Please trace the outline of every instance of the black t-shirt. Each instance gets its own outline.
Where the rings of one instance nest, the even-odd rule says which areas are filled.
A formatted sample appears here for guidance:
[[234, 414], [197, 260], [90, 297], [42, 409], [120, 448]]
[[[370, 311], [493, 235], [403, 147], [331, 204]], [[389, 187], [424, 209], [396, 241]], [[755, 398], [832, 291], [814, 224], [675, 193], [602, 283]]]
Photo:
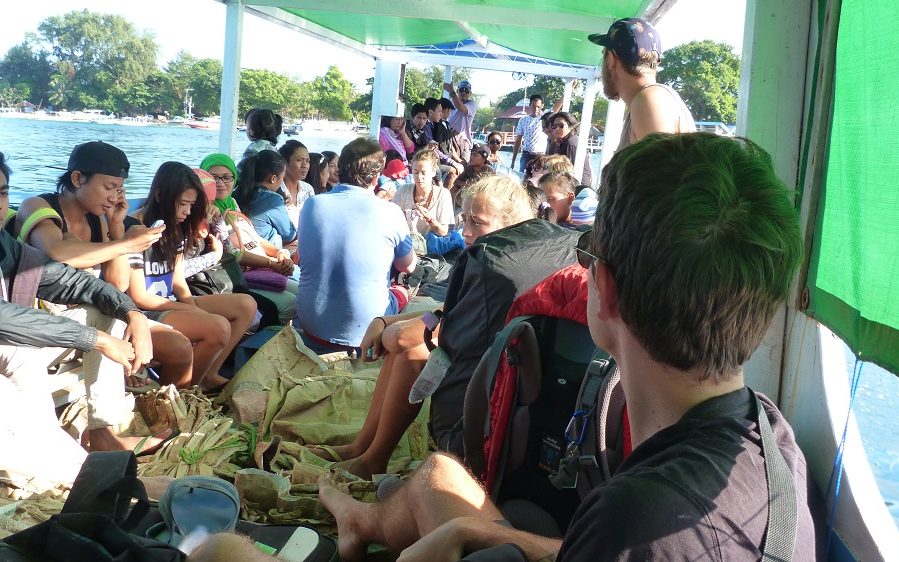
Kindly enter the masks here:
[[[693, 408], [676, 424], [658, 432], [635, 449], [613, 477], [590, 494], [578, 509], [566, 534], [558, 561], [613, 560], [756, 560], [760, 558], [768, 514], [768, 496], [764, 464], [751, 393], [746, 388], [709, 400]], [[806, 462], [794, 440], [792, 430], [779, 412], [766, 398], [762, 397], [778, 444], [794, 477], [799, 507], [796, 544], [793, 560], [816, 560], [815, 528], [808, 501], [813, 499], [806, 476]]]

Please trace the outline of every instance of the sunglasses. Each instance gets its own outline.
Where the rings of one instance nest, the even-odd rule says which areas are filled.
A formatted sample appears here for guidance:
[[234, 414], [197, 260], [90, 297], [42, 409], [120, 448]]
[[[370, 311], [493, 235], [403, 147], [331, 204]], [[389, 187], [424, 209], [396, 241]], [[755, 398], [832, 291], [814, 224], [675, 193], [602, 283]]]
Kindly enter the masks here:
[[502, 141], [498, 139], [494, 139], [489, 141], [489, 144], [502, 144]]
[[462, 92], [469, 93], [471, 92], [471, 90], [467, 88], [460, 88], [459, 87], [458, 92]]
[[607, 260], [594, 254], [589, 251], [592, 245], [592, 230], [588, 230], [579, 237], [575, 247], [579, 265], [586, 269], [592, 269], [596, 261], [599, 261], [609, 267]]

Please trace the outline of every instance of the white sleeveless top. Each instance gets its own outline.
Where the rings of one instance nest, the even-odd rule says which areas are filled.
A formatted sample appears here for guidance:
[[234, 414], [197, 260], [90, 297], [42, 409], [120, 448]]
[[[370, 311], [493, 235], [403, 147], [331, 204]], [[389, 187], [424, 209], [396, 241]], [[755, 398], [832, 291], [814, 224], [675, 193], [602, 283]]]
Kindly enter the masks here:
[[[644, 86], [640, 91], [644, 90], [651, 87], [660, 87], [667, 92], [674, 98], [675, 104], [678, 108], [678, 113], [675, 118], [675, 132], [680, 133], [687, 133], [696, 131], [695, 123], [689, 110], [677, 92], [671, 87], [666, 84], [656, 83]], [[618, 148], [620, 150], [631, 143], [631, 117], [629, 109], [626, 114]]]

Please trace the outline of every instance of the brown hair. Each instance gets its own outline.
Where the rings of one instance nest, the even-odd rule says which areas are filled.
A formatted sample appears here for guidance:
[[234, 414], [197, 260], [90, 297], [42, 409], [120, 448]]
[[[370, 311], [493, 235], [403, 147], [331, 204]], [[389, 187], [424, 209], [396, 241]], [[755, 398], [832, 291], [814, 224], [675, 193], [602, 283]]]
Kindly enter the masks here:
[[378, 142], [369, 138], [357, 138], [349, 143], [342, 149], [339, 159], [339, 179], [341, 183], [359, 186], [368, 189], [378, 177], [384, 166], [385, 157]]
[[618, 152], [603, 171], [593, 232], [593, 252], [605, 260], [615, 282], [621, 319], [653, 359], [682, 370], [697, 369], [717, 382], [736, 374], [761, 341], [777, 309], [785, 299], [802, 254], [802, 240], [792, 194], [775, 175], [769, 154], [751, 141], [701, 133], [680, 135], [654, 134]]

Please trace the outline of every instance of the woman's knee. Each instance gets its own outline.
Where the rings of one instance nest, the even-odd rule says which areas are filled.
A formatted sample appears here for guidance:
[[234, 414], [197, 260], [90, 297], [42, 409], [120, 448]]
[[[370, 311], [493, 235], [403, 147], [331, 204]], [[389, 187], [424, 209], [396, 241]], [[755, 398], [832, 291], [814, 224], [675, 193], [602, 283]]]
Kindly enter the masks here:
[[225, 317], [214, 314], [207, 314], [203, 321], [208, 325], [208, 330], [204, 329], [206, 336], [204, 339], [210, 344], [220, 347], [224, 347], [231, 338], [231, 324]]

